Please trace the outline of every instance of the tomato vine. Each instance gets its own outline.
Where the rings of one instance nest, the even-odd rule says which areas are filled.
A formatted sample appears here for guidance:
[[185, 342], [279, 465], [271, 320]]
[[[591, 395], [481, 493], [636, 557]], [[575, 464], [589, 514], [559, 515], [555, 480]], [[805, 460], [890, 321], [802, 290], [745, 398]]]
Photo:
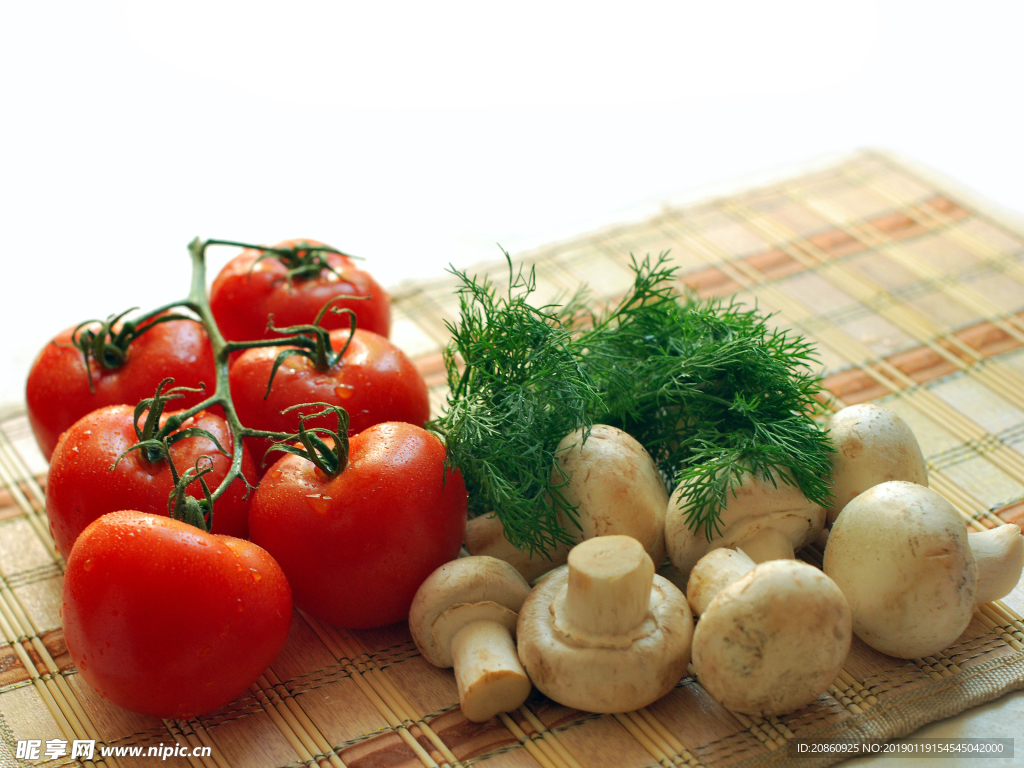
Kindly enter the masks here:
[[[196, 465], [179, 475], [171, 465], [176, 484], [168, 499], [168, 515], [209, 531], [212, 520], [213, 505], [239, 477], [251, 492], [252, 487], [242, 473], [243, 441], [246, 437], [281, 441], [310, 439], [304, 428], [297, 434], [248, 428], [242, 424], [232, 400], [229, 383], [229, 360], [232, 353], [256, 347], [290, 347], [279, 355], [274, 370], [289, 355], [304, 355], [320, 366], [334, 365], [344, 352], [332, 353], [327, 333], [318, 323], [336, 300], [325, 304], [313, 325], [274, 328], [271, 317], [268, 327], [283, 335], [279, 338], [248, 341], [227, 341], [221, 333], [212, 312], [206, 286], [206, 249], [215, 245], [251, 248], [281, 257], [290, 270], [289, 277], [308, 277], [311, 269], [320, 262], [310, 250], [338, 252], [325, 246], [321, 249], [298, 248], [286, 249], [258, 246], [234, 241], [196, 238], [188, 246], [191, 259], [191, 285], [186, 298], [168, 303], [137, 318], [117, 325], [127, 313], [111, 316], [96, 332], [83, 323], [76, 328], [77, 346], [85, 357], [88, 374], [89, 357], [113, 366], [123, 359], [129, 343], [154, 325], [167, 319], [197, 319], [206, 330], [214, 355], [215, 379], [212, 393], [191, 407], [171, 415], [159, 424], [166, 401], [182, 397], [186, 388], [163, 389], [171, 380], [161, 382], [154, 396], [140, 402], [135, 411], [137, 443], [126, 451], [140, 450], [148, 461], [169, 460], [168, 447], [178, 440], [199, 433], [212, 440], [222, 453], [229, 454], [214, 437], [203, 430], [178, 430], [190, 418], [213, 407], [220, 407], [231, 429], [231, 469], [212, 492], [203, 477], [209, 470]], [[204, 492], [202, 500], [188, 497], [183, 490], [193, 482], [200, 482]], [[330, 406], [339, 416], [339, 423], [348, 424], [348, 417], [340, 407]], [[166, 313], [175, 309], [186, 309], [197, 317]], [[335, 437], [335, 456], [348, 441]], [[353, 334], [355, 330], [355, 315], [349, 310], [339, 310], [350, 315]], [[141, 429], [138, 423], [144, 412], [147, 416]], [[299, 404], [293, 408], [312, 407], [319, 404]], [[303, 421], [320, 413], [303, 416]]]

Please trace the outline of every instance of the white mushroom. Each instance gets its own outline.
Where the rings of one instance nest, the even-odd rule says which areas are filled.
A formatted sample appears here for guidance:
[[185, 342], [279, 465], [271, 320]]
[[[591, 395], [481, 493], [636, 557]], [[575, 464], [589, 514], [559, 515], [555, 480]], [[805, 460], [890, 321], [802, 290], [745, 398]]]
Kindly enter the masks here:
[[1021, 528], [1015, 524], [1004, 524], [985, 531], [968, 532], [968, 543], [978, 569], [978, 576], [975, 600], [977, 606], [1002, 598], [1012, 591], [1020, 580], [1024, 565], [1024, 538], [1021, 534]]
[[[609, 535], [627, 535], [639, 540], [656, 564], [661, 565], [665, 558], [664, 523], [668, 495], [665, 484], [654, 462], [642, 445], [625, 432], [607, 425], [594, 425], [585, 443], [580, 429], [564, 437], [556, 449], [556, 466], [552, 471], [552, 485], [561, 485], [560, 491], [568, 504], [576, 507], [579, 528], [564, 515], [560, 515], [560, 524], [578, 541]], [[468, 521], [465, 546], [470, 553], [497, 557], [512, 563], [528, 581], [567, 561], [569, 546], [560, 545], [546, 555], [531, 555], [516, 548], [506, 540], [500, 520], [494, 515], [483, 515]], [[563, 485], [563, 474], [569, 478]]]
[[828, 525], [832, 524], [845, 505], [865, 490], [884, 482], [900, 480], [927, 486], [927, 469], [920, 447], [910, 427], [896, 414], [890, 410], [874, 404], [859, 404], [844, 408], [833, 415], [829, 424], [829, 435], [836, 450], [832, 457], [832, 475], [835, 500], [832, 507], [827, 510]]
[[1007, 594], [1019, 581], [1024, 563], [1024, 540], [1017, 525], [1008, 524], [984, 532], [968, 533], [964, 521], [951, 504], [934, 491], [912, 482], [891, 481], [872, 487], [848, 503], [834, 523], [824, 554], [824, 570], [843, 589], [852, 610], [854, 632], [868, 645], [891, 656], [912, 659], [935, 654], [951, 646], [966, 628], [977, 606]]
[[614, 535], [594, 538], [577, 545], [569, 554], [568, 567], [543, 578], [521, 608], [518, 625], [519, 655], [535, 686], [548, 697], [564, 705], [591, 712], [624, 712], [648, 705], [670, 691], [682, 677], [689, 662], [693, 623], [685, 596], [668, 581], [654, 574], [654, 564], [640, 543], [630, 537]]
[[464, 557], [442, 565], [427, 578], [416, 593], [410, 610], [409, 627], [414, 641], [426, 660], [438, 667], [454, 667], [462, 711], [466, 718], [475, 722], [484, 722], [499, 713], [515, 709], [525, 701], [531, 689], [531, 684], [519, 661], [512, 638], [519, 610], [529, 591], [529, 585], [509, 563], [490, 557]]
[[754, 569], [756, 563], [741, 550], [718, 548], [702, 557], [690, 572], [685, 591], [689, 605], [695, 616], [700, 617], [705, 611], [709, 603], [724, 589]]
[[531, 581], [550, 570], [566, 562], [570, 546], [559, 541], [546, 555], [538, 552], [532, 553], [520, 549], [511, 544], [505, 536], [502, 522], [494, 513], [471, 518], [467, 523], [465, 537], [465, 547], [471, 555], [494, 557], [510, 563], [527, 581]]
[[[665, 560], [664, 524], [668, 495], [665, 483], [654, 462], [644, 447], [626, 432], [607, 425], [594, 425], [584, 444], [581, 429], [563, 438], [556, 451], [556, 462], [569, 479], [561, 490], [566, 500], [577, 509], [580, 527], [579, 538], [583, 540], [606, 535], [626, 535], [638, 540], [657, 567]], [[563, 519], [561, 524], [570, 531], [574, 530], [570, 521]]]
[[788, 484], [778, 474], [769, 479], [746, 472], [735, 492], [727, 495], [717, 531], [709, 542], [703, 531], [690, 528], [687, 521], [689, 505], [686, 499], [688, 489], [685, 484], [678, 487], [669, 501], [665, 524], [665, 535], [669, 558], [685, 579], [698, 560], [711, 550], [724, 547], [740, 548], [757, 563], [775, 559], [792, 559], [796, 550], [815, 540], [823, 528], [825, 516], [823, 508], [808, 501], [798, 487]]
[[701, 615], [693, 638], [693, 663], [700, 684], [719, 702], [735, 712], [767, 717], [786, 713], [811, 703], [833, 683], [846, 658], [852, 639], [850, 610], [840, 588], [818, 569], [796, 560], [775, 560], [757, 565], [741, 552], [721, 549], [710, 552], [693, 567], [687, 591], [692, 608]]

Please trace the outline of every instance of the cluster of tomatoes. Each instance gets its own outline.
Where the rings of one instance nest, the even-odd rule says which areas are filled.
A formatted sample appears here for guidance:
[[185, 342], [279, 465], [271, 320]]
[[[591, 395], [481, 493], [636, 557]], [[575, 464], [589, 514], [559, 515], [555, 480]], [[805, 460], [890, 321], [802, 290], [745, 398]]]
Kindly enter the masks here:
[[[169, 310], [136, 327], [119, 319], [67, 329], [42, 350], [30, 372], [26, 393], [30, 421], [40, 447], [51, 463], [45, 499], [54, 541], [67, 562], [62, 613], [68, 649], [84, 678], [104, 697], [130, 710], [161, 717], [188, 717], [218, 708], [244, 692], [280, 651], [289, 631], [293, 604], [319, 619], [348, 628], [376, 627], [404, 619], [418, 586], [435, 568], [457, 556], [466, 526], [467, 492], [458, 471], [444, 468], [445, 450], [439, 439], [423, 428], [429, 413], [426, 383], [405, 355], [389, 341], [390, 299], [380, 286], [349, 258], [314, 241], [287, 241], [271, 249], [245, 249], [214, 280], [207, 305], [219, 331]], [[275, 330], [292, 331], [324, 327], [319, 357]], [[173, 512], [206, 498], [207, 519], [191, 526]], [[230, 394], [197, 411], [223, 379], [226, 370]], [[297, 433], [278, 451], [267, 450], [283, 433]], [[236, 478], [220, 493], [209, 494], [233, 473]], [[244, 445], [231, 431], [239, 424]], [[323, 413], [301, 406], [317, 402]]]

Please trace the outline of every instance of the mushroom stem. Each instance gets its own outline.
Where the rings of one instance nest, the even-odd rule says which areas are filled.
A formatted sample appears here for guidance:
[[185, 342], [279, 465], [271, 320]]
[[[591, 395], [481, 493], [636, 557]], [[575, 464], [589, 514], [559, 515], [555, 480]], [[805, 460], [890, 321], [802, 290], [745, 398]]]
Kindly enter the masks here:
[[587, 547], [577, 546], [568, 554], [569, 573], [564, 605], [566, 625], [591, 636], [624, 635], [643, 621], [648, 612], [654, 573], [653, 561], [637, 540], [627, 536], [605, 536], [590, 540]]
[[975, 603], [979, 605], [1001, 598], [1013, 590], [1019, 581], [1024, 563], [1024, 539], [1021, 535], [1021, 528], [1014, 524], [1005, 524], [986, 531], [968, 533], [968, 542], [978, 568], [978, 577]]
[[722, 591], [754, 568], [756, 564], [745, 552], [721, 548], [713, 550], [698, 561], [691, 572], [686, 588], [686, 592], [689, 604], [695, 615], [700, 616], [715, 597]]
[[756, 564], [771, 560], [788, 559], [795, 559], [795, 554], [793, 545], [788, 537], [775, 528], [766, 527], [759, 530], [738, 544], [750, 559]]
[[514, 710], [522, 704], [530, 693], [532, 685], [521, 665], [509, 629], [498, 621], [480, 620], [465, 625], [452, 637], [451, 646], [455, 674], [462, 711], [466, 718], [475, 722], [484, 722], [499, 713]]

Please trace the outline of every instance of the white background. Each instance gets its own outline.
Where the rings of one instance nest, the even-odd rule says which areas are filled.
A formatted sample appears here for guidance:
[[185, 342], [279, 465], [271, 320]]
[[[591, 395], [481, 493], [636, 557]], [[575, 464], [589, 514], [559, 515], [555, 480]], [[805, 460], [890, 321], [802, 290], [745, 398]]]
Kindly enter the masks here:
[[724, 179], [859, 146], [884, 146], [938, 168], [1006, 207], [1024, 211], [1020, 32], [1024, 25], [1024, 3], [911, 2], [439, 3], [243, 2], [115, 3], [7, 2], [0, 13], [0, 216], [2, 231], [0, 403], [20, 399], [30, 360], [47, 340], [68, 324], [136, 305], [149, 307], [185, 294], [189, 278], [185, 244], [196, 234], [271, 243], [287, 237], [314, 237], [367, 258], [370, 269], [387, 285], [498, 256], [496, 241], [512, 249], [588, 229], [636, 205]]

